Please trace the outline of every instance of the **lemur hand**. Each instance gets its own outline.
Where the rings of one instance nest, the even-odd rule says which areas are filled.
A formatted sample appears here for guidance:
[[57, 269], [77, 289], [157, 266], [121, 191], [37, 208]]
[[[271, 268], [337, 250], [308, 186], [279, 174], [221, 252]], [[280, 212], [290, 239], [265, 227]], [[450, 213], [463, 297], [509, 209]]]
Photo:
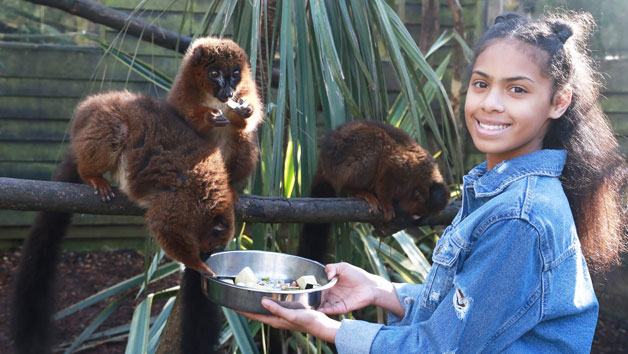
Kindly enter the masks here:
[[253, 109], [249, 102], [248, 102], [241, 98], [235, 98], [230, 100], [229, 101], [228, 99], [227, 104], [235, 113], [244, 118], [247, 118], [251, 116], [253, 112]]

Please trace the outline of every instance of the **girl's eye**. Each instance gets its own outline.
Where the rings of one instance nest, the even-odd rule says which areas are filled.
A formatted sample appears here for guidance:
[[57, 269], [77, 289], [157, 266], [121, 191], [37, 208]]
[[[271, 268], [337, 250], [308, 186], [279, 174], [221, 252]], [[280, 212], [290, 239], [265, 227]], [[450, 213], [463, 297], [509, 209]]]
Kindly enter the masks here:
[[474, 82], [472, 85], [477, 88], [484, 89], [488, 87], [488, 86], [485, 82], [481, 81], [476, 81], [478, 82]]
[[517, 94], [526, 93], [527, 91], [523, 88], [518, 86], [514, 86], [509, 89], [510, 92], [517, 93]]

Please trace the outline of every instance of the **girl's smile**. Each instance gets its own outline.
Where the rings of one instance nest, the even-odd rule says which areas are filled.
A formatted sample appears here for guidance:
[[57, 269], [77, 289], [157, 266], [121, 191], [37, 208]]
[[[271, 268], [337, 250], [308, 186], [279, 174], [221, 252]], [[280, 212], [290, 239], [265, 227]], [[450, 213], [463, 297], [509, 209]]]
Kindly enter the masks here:
[[553, 80], [543, 73], [539, 65], [544, 60], [543, 53], [517, 40], [501, 39], [491, 44], [476, 58], [465, 103], [465, 118], [468, 129], [476, 147], [487, 155], [487, 161], [489, 169], [500, 162], [537, 151], [542, 149], [543, 140], [551, 120], [560, 118], [570, 102], [570, 94], [556, 94], [557, 99], [553, 99]]

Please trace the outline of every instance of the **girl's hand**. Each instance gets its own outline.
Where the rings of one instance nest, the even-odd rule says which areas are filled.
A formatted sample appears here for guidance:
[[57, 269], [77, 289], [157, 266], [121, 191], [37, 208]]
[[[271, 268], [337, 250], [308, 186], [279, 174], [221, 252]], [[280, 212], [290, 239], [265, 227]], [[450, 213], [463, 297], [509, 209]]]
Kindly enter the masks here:
[[375, 296], [375, 292], [376, 282], [371, 278], [375, 275], [370, 274], [363, 270], [350, 264], [342, 262], [342, 263], [329, 264], [325, 266], [327, 277], [331, 280], [334, 276], [338, 276], [338, 281], [333, 287], [329, 289], [323, 303], [319, 306], [318, 310], [326, 314], [345, 314], [365, 307], [373, 303]]
[[373, 304], [403, 316], [404, 312], [400, 304], [392, 283], [379, 276], [371, 274], [359, 268], [347, 263], [343, 262], [342, 263], [328, 264], [325, 268], [329, 279], [338, 275], [338, 281], [333, 287], [329, 289], [324, 301], [317, 310], [327, 314], [345, 314], [352, 311], [360, 309]]
[[263, 298], [261, 303], [267, 309], [276, 316], [264, 315], [237, 312], [249, 318], [269, 325], [276, 328], [292, 330], [300, 332], [308, 333], [330, 343], [334, 343], [337, 330], [340, 326], [340, 322], [329, 318], [324, 314], [315, 310], [307, 309], [289, 309], [281, 306], [274, 300], [270, 298]]

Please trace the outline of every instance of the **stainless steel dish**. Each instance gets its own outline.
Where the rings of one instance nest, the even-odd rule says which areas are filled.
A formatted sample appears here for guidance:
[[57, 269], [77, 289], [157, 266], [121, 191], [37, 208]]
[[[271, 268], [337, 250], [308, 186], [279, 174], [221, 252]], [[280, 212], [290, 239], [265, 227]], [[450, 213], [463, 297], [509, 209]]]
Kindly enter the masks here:
[[240, 311], [259, 314], [271, 314], [261, 306], [261, 299], [266, 296], [280, 302], [282, 306], [292, 308], [317, 308], [324, 300], [327, 290], [336, 284], [336, 278], [328, 281], [323, 265], [317, 262], [297, 256], [279, 253], [262, 251], [226, 251], [212, 254], [206, 263], [217, 275], [230, 277], [236, 275], [246, 266], [251, 268], [257, 278], [267, 277], [287, 281], [293, 281], [304, 275], [313, 275], [321, 286], [312, 289], [302, 290], [288, 290], [258, 289], [234, 285], [209, 277], [202, 277], [202, 288], [205, 296], [216, 303], [229, 308]]

